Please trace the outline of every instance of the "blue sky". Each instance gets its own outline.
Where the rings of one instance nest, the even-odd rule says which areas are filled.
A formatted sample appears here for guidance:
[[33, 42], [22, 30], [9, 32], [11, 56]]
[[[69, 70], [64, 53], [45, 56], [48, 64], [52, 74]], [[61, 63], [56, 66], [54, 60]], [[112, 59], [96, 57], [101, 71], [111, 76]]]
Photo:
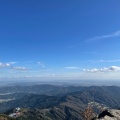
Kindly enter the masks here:
[[100, 79], [120, 79], [120, 42], [120, 6], [119, 8], [120, 2], [119, 0], [73, 0], [22, 0], [18, 1], [14, 0], [5, 0], [0, 2], [0, 78], [22, 78], [26, 79], [33, 78], [33, 80], [36, 78], [40, 79], [44, 78], [49, 79]]

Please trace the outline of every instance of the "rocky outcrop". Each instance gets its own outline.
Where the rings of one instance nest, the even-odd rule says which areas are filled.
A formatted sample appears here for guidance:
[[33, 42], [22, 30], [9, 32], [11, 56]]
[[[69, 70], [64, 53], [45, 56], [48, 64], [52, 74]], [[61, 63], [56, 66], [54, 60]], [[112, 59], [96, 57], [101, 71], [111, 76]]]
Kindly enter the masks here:
[[110, 109], [108, 110], [106, 110], [101, 113], [96, 120], [120, 120], [120, 110]]

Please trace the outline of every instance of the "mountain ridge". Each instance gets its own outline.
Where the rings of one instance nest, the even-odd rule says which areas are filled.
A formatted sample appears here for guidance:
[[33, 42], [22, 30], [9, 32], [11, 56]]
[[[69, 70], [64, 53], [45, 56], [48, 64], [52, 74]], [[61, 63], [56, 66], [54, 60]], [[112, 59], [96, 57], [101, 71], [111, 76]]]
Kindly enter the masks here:
[[[107, 106], [107, 107], [116, 109], [120, 108], [120, 87], [112, 86], [108, 87], [104, 86], [100, 87], [94, 86], [90, 86], [92, 87], [86, 87], [78, 88], [81, 90], [77, 91], [74, 88], [75, 92], [72, 87], [72, 92], [70, 92], [71, 90], [64, 94], [51, 95], [45, 94], [46, 95], [34, 94], [33, 93], [27, 94], [27, 95], [12, 101], [0, 104], [1, 107], [0, 108], [1, 112], [6, 110], [13, 109], [17, 107], [20, 107], [26, 109], [26, 112], [22, 112], [24, 113], [23, 116], [19, 117], [23, 120], [29, 120], [30, 118], [30, 117], [35, 119], [33, 120], [38, 120], [42, 117], [43, 119], [50, 120], [48, 119], [57, 120], [55, 119], [64, 120], [84, 120], [83, 113], [87, 107], [89, 103], [94, 102], [103, 105]], [[95, 108], [94, 110], [98, 109], [99, 108]], [[117, 91], [117, 93], [115, 92], [112, 91]]]

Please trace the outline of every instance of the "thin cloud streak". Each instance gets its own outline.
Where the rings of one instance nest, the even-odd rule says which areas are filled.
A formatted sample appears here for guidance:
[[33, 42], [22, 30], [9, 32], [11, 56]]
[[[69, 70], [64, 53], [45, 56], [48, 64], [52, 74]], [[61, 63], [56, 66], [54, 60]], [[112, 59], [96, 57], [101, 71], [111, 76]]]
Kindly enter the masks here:
[[86, 62], [91, 63], [100, 63], [104, 62], [109, 63], [113, 63], [120, 62], [119, 58], [118, 60], [89, 60], [83, 61], [79, 61], [79, 63], [83, 62], [88, 63]]
[[120, 60], [100, 60], [100, 62], [120, 62]]
[[80, 52], [78, 53], [90, 54], [96, 54], [98, 52]]
[[117, 31], [111, 34], [99, 36], [91, 38], [86, 40], [85, 42], [92, 42], [97, 41], [101, 39], [114, 37], [119, 37], [120, 35], [120, 31]]
[[72, 70], [76, 70], [81, 68], [78, 67], [65, 67], [65, 69]]
[[29, 69], [25, 67], [24, 67], [13, 67], [14, 70], [21, 70], [24, 71]]

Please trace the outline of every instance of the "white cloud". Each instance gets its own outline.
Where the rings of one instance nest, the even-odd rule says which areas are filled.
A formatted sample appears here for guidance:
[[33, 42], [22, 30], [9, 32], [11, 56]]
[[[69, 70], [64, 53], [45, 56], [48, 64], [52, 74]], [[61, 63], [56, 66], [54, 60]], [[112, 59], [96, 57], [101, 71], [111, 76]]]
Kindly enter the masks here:
[[80, 61], [79, 62], [79, 63], [83, 62], [86, 63], [90, 62], [88, 63], [103, 63], [101, 62], [106, 63], [104, 62], [109, 63], [115, 62], [113, 63], [118, 62], [120, 62], [120, 60], [118, 59], [114, 60], [92, 60]]
[[120, 71], [120, 67], [118, 66], [111, 66], [107, 68], [106, 67], [98, 69], [95, 68], [91, 69], [83, 69], [84, 72], [110, 72], [114, 71], [112, 72], [116, 71]]
[[7, 62], [12, 65], [17, 63], [19, 62]]
[[43, 65], [40, 67], [45, 68], [45, 66]]
[[120, 60], [101, 60], [98, 62], [120, 62]]
[[14, 70], [22, 70], [20, 71], [24, 70], [22, 71], [27, 70], [29, 69], [25, 67], [13, 67]]
[[87, 40], [86, 41], [86, 42], [90, 42], [97, 41], [101, 39], [114, 37], [119, 37], [120, 35], [120, 31], [117, 31], [111, 34], [99, 36], [91, 38]]
[[80, 68], [78, 67], [65, 67], [65, 69], [73, 70], [78, 69]]
[[8, 68], [12, 70], [19, 70], [24, 71], [29, 69], [25, 67], [16, 66], [12, 65], [18, 63], [16, 62], [12, 62], [4, 63], [0, 62], [0, 68]]
[[41, 61], [37, 62], [38, 64], [43, 65], [43, 62], [39, 62]]
[[33, 61], [26, 61], [23, 63], [31, 63], [35, 61]]
[[8, 62], [6, 63], [0, 62], [0, 68], [11, 67], [12, 65], [18, 63], [16, 62]]
[[45, 68], [46, 67], [43, 62], [37, 62], [38, 64], [41, 68]]
[[0, 68], [10, 67], [12, 65], [9, 63], [0, 63]]

